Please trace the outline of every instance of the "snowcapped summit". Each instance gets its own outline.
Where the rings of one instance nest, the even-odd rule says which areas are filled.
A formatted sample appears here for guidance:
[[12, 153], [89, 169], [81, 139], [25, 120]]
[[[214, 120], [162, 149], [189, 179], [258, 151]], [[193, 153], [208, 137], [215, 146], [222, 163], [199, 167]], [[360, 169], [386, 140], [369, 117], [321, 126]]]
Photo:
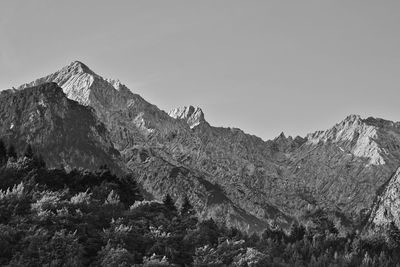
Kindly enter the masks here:
[[203, 122], [205, 122], [204, 115], [204, 114], [201, 108], [197, 107], [189, 106], [185, 106], [183, 107], [179, 107], [172, 110], [167, 114], [172, 117], [172, 118], [185, 120], [191, 128], [193, 128], [197, 126]]

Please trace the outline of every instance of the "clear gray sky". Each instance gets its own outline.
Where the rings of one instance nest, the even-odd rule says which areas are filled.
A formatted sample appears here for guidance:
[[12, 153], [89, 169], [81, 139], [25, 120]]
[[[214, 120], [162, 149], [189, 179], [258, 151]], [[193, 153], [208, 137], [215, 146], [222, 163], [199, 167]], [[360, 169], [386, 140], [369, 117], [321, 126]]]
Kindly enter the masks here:
[[266, 139], [275, 137], [282, 131], [291, 135], [302, 135], [317, 130], [328, 128], [349, 114], [380, 117], [400, 121], [400, 0], [360, 0], [338, 1], [334, 0], [250, 1], [223, 0], [179, 1], [166, 0], [120, 1], [37, 1], [0, 0], [0, 88], [4, 89], [19, 85], [55, 71], [74, 60], [80, 60], [101, 76], [119, 79], [136, 93], [165, 110], [179, 106], [192, 104], [203, 108], [207, 121], [216, 126], [233, 126]]

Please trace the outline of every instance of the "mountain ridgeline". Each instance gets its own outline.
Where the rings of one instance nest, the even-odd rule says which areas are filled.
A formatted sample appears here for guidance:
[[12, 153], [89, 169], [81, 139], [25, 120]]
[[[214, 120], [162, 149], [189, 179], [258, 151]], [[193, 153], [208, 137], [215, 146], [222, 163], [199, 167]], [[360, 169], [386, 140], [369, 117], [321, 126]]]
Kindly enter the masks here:
[[[294, 220], [302, 220], [322, 213], [339, 228], [344, 229], [350, 225], [364, 226], [367, 222], [388, 225], [391, 221], [388, 215], [383, 219], [384, 214], [398, 214], [397, 204], [390, 205], [384, 198], [398, 197], [397, 185], [398, 175], [392, 175], [400, 165], [400, 123], [374, 118], [363, 119], [356, 115], [351, 115], [328, 130], [315, 132], [304, 137], [286, 137], [283, 133], [273, 140], [266, 141], [235, 128], [214, 127], [208, 123], [202, 110], [191, 106], [175, 109], [167, 113], [135, 94], [119, 81], [103, 78], [80, 62], [76, 61], [54, 73], [12, 90], [3, 91], [0, 95], [0, 136], [7, 142], [12, 142], [20, 149], [30, 143], [42, 154], [48, 166], [65, 166], [93, 170], [105, 164], [116, 173], [131, 173], [145, 191], [148, 198], [162, 199], [167, 193], [180, 203], [187, 196], [201, 220], [209, 219], [250, 232], [260, 232], [273, 222], [287, 228]], [[385, 213], [379, 205], [388, 205], [391, 210]], [[400, 221], [394, 219], [395, 225], [400, 226]]]

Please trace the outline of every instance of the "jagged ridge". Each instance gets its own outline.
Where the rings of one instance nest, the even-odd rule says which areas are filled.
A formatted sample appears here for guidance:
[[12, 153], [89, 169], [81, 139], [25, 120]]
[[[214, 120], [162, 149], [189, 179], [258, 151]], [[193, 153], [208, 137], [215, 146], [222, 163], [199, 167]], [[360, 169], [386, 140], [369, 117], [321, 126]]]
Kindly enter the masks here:
[[[269, 219], [278, 219], [284, 224], [291, 220], [286, 214], [294, 215], [308, 209], [310, 205], [337, 213], [342, 213], [352, 219], [371, 207], [377, 188], [383, 185], [400, 162], [400, 129], [399, 124], [375, 118], [362, 119], [356, 115], [349, 116], [344, 121], [325, 131], [318, 131], [303, 138], [299, 137], [293, 138], [282, 134], [274, 140], [266, 141], [235, 128], [212, 127], [204, 119], [204, 115], [200, 108], [189, 107], [176, 109], [168, 114], [147, 102], [117, 81], [104, 79], [79, 62], [75, 62], [55, 73], [30, 84], [39, 84], [45, 81], [57, 82], [69, 96], [83, 104], [93, 107], [98, 117], [106, 126], [117, 149], [121, 152], [128, 167], [137, 174], [142, 184], [156, 197], [161, 198], [164, 193], [172, 193], [176, 199], [187, 193], [199, 211], [207, 216], [237, 216], [239, 210], [246, 211], [253, 219], [242, 217], [231, 224], [245, 228], [254, 219], [267, 223]], [[225, 201], [214, 210], [208, 204], [213, 193], [214, 187], [206, 186], [200, 181], [205, 181], [220, 188], [219, 193], [226, 197]], [[177, 168], [187, 170], [174, 176]], [[222, 215], [216, 215], [214, 211], [219, 209], [223, 211]], [[232, 208], [223, 208], [225, 204]]]

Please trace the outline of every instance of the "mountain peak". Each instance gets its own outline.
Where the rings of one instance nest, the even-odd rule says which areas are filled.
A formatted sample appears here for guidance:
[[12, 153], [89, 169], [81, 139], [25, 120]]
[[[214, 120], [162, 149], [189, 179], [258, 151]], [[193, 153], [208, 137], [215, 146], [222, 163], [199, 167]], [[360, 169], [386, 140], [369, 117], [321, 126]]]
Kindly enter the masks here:
[[385, 152], [380, 146], [377, 141], [381, 139], [379, 133], [383, 134], [382, 132], [382, 128], [368, 122], [368, 120], [361, 119], [360, 115], [348, 115], [345, 119], [328, 130], [316, 132], [307, 136], [308, 143], [316, 144], [322, 142], [336, 144], [341, 150], [345, 149], [358, 157], [369, 159], [369, 164], [374, 165], [380, 165], [385, 164], [384, 156]]
[[81, 72], [90, 74], [95, 75], [96, 75], [89, 67], [80, 61], [76, 61], [78, 60], [74, 61], [67, 66], [63, 68], [69, 71]]
[[204, 115], [204, 114], [201, 108], [190, 105], [190, 106], [179, 107], [172, 110], [167, 114], [172, 117], [172, 118], [186, 120], [190, 128], [195, 128], [193, 127], [197, 126], [203, 122], [205, 122]]
[[283, 131], [282, 131], [279, 136], [275, 138], [275, 140], [278, 139], [286, 139], [286, 137]]
[[61, 87], [67, 96], [69, 98], [76, 101], [85, 106], [97, 106], [101, 107], [114, 105], [117, 108], [122, 105], [126, 105], [127, 100], [133, 97], [132, 92], [118, 80], [109, 79], [105, 79], [94, 72], [86, 65], [80, 61], [75, 60], [68, 65], [53, 73], [45, 77], [36, 80], [30, 83], [22, 85], [17, 89], [22, 89], [49, 82], [55, 82]]
[[361, 115], [355, 114], [351, 114], [347, 116], [342, 122], [343, 123], [353, 123], [358, 122], [362, 120], [360, 116]]

